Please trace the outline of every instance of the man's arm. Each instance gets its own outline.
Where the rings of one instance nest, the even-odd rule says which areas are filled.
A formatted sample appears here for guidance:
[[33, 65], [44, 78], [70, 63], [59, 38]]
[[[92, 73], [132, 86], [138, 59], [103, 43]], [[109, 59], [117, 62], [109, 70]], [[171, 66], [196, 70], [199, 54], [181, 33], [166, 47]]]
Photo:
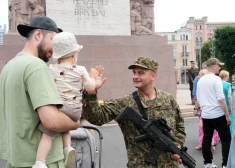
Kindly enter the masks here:
[[109, 122], [114, 119], [120, 114], [122, 109], [126, 106], [124, 102], [125, 102], [124, 98], [117, 99], [111, 100], [103, 104], [99, 104], [96, 94], [90, 94], [86, 93], [84, 97], [85, 97], [84, 103], [83, 106], [83, 116], [91, 123], [97, 125], [102, 125]]
[[192, 84], [193, 82], [192, 73], [190, 69], [189, 68], [188, 73], [189, 83], [191, 81]]
[[226, 103], [224, 99], [223, 87], [222, 83], [220, 79], [219, 79], [215, 82], [216, 98], [225, 115], [227, 121], [227, 125], [230, 125], [231, 123], [231, 122], [228, 111], [226, 105]]
[[76, 129], [80, 126], [80, 122], [75, 122], [62, 112], [59, 111], [55, 105], [44, 105], [46, 106], [42, 106], [36, 109], [38, 113], [40, 120], [44, 126], [45, 127], [50, 130], [57, 132], [65, 132]]
[[232, 111], [232, 102], [231, 89], [232, 91], [231, 87], [230, 87], [227, 94], [228, 98], [228, 102], [229, 102], [230, 109], [228, 109], [230, 114]]
[[197, 99], [194, 107], [194, 115], [197, 116], [197, 111], [200, 107], [200, 105]]
[[184, 120], [181, 114], [181, 112], [179, 106], [173, 96], [172, 97], [172, 106], [175, 111], [175, 123], [176, 127], [175, 134], [176, 137], [175, 138], [180, 142], [183, 144], [185, 141], [186, 135], [185, 131]]
[[223, 98], [222, 100], [218, 100], [218, 102], [222, 109], [226, 117], [229, 117], [229, 114], [227, 109], [225, 100]]
[[193, 85], [193, 96], [196, 97], [196, 93], [198, 80], [198, 78], [197, 76], [194, 80]]
[[112, 100], [102, 105], [100, 104], [99, 103], [97, 99], [97, 90], [101, 87], [102, 87], [106, 79], [104, 76], [104, 68], [100, 65], [98, 66], [95, 67], [95, 68], [97, 72], [97, 77], [96, 75], [95, 82], [96, 86], [94, 91], [90, 91], [85, 93], [84, 95], [83, 112], [83, 116], [91, 123], [97, 125], [102, 125], [112, 120], [118, 116], [123, 108], [126, 106], [123, 100], [123, 98]]

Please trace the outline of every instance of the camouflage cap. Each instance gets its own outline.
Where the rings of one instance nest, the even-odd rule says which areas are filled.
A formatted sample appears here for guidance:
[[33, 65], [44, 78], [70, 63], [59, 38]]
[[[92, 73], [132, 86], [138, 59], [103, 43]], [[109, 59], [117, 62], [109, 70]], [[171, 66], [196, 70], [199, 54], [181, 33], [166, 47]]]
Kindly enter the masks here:
[[149, 58], [143, 57], [138, 57], [134, 63], [134, 64], [129, 66], [128, 69], [134, 69], [135, 66], [137, 66], [151, 70], [155, 72], [157, 71], [158, 67], [159, 66], [157, 62]]
[[222, 62], [220, 62], [220, 60], [216, 58], [211, 58], [207, 60], [206, 63], [208, 67], [214, 65], [218, 64], [218, 65], [222, 66], [225, 64]]

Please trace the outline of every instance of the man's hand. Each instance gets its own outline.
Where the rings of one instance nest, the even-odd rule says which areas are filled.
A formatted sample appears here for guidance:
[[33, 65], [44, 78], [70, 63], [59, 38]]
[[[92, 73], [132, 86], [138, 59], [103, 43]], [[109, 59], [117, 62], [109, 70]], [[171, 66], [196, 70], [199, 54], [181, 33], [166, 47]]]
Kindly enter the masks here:
[[175, 154], [171, 154], [171, 159], [179, 163], [180, 164], [182, 164], [182, 160], [181, 160], [179, 155]]
[[226, 116], [227, 125], [231, 126], [229, 125], [231, 125], [231, 120], [229, 116]]
[[106, 79], [104, 76], [104, 68], [100, 65], [98, 66], [96, 66], [95, 69], [97, 71], [97, 75], [95, 79], [96, 86], [95, 89], [98, 90], [104, 83]]

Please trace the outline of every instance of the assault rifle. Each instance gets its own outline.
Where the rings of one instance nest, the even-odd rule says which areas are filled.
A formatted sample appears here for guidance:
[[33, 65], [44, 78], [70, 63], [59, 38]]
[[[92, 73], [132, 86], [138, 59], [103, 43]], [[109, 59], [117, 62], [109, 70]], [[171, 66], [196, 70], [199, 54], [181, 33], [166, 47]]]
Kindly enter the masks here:
[[[168, 125], [166, 120], [162, 118], [158, 119], [155, 119], [151, 121], [143, 119], [141, 114], [137, 112], [134, 108], [130, 107], [126, 107], [120, 115], [115, 118], [115, 119], [118, 123], [120, 120], [128, 120], [144, 130], [146, 134], [135, 137], [135, 141], [138, 142], [148, 139], [149, 139], [153, 142], [152, 144], [153, 148], [151, 150], [146, 162], [149, 163], [156, 165], [157, 163], [157, 159], [161, 151], [168, 151], [172, 153], [172, 154], [176, 154], [179, 155], [182, 161], [183, 165], [187, 168], [195, 168], [196, 166], [196, 161], [185, 151], [187, 151], [187, 147], [183, 146], [182, 144], [169, 134], [169, 132], [173, 129]], [[180, 149], [172, 142], [177, 142], [180, 146], [181, 144], [181, 149]]]

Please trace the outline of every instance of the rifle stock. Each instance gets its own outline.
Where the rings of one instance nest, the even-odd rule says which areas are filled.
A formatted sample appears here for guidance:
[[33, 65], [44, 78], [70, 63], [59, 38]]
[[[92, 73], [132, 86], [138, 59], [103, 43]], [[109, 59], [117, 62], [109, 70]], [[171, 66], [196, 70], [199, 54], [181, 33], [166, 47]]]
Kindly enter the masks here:
[[136, 142], [139, 142], [147, 139], [151, 139], [153, 143], [152, 145], [153, 147], [146, 161], [146, 162], [154, 164], [154, 165], [157, 164], [157, 158], [161, 152], [162, 151], [168, 151], [172, 153], [172, 154], [176, 154], [180, 156], [181, 159], [184, 166], [188, 168], [195, 168], [196, 166], [196, 161], [186, 152], [187, 148], [181, 145], [181, 149], [178, 148], [172, 141], [178, 142], [173, 138], [168, 133], [171, 129], [167, 124], [166, 120], [162, 119], [163, 120], [155, 120], [151, 121], [145, 120], [143, 119], [141, 114], [137, 112], [134, 108], [130, 107], [126, 107], [119, 116], [117, 116], [115, 120], [118, 122], [121, 120], [128, 120], [132, 122], [145, 131], [145, 134], [139, 136], [135, 138]]

